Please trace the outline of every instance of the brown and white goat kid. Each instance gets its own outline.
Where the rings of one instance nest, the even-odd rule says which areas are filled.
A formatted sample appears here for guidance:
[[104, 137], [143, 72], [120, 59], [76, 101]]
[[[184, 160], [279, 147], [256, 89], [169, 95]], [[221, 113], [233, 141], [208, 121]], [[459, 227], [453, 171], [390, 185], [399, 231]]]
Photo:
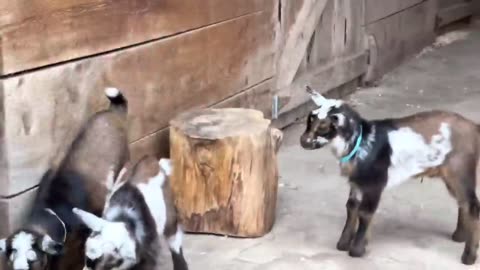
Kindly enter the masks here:
[[466, 242], [461, 260], [465, 264], [475, 264], [479, 238], [479, 218], [480, 204], [476, 194], [476, 170], [479, 162], [480, 128], [477, 124], [453, 112], [441, 111], [427, 111], [405, 117], [379, 120], [366, 120], [347, 104], [340, 100], [326, 98], [311, 89], [307, 88], [313, 100], [319, 107], [308, 115], [306, 130], [299, 140], [304, 149], [317, 149], [329, 144], [332, 148], [334, 154], [340, 161], [340, 169], [343, 175], [347, 177], [351, 186], [349, 197], [346, 205], [347, 211], [346, 223], [336, 248], [348, 252], [350, 256], [359, 257], [365, 254], [370, 223], [379, 203], [382, 192], [413, 178], [425, 176], [432, 177], [440, 177], [445, 183], [448, 190], [458, 201], [458, 223], [451, 239], [457, 242]]
[[84, 242], [89, 232], [78, 218], [71, 213], [73, 208], [80, 208], [101, 215], [107, 194], [107, 188], [104, 182], [110, 171], [118, 172], [129, 157], [127, 134], [127, 101], [116, 88], [108, 88], [104, 91], [110, 102], [110, 108], [96, 113], [85, 123], [72, 143], [57, 170], [47, 172], [41, 180], [34, 204], [26, 223], [7, 238], [0, 240], [0, 251], [6, 255], [8, 269], [18, 270], [35, 269], [81, 269], [84, 259], [77, 253], [82, 253]]
[[137, 269], [146, 270], [161, 269], [165, 262], [159, 261], [160, 247], [160, 237], [165, 237], [168, 242], [175, 270], [187, 270], [188, 266], [183, 256], [182, 245], [183, 232], [177, 218], [177, 211], [174, 205], [169, 182], [172, 167], [169, 159], [162, 159], [158, 161], [150, 156], [144, 156], [132, 169], [124, 169], [115, 182], [111, 177], [109, 182], [113, 184], [101, 218], [80, 209], [73, 209], [74, 213], [93, 231], [86, 242], [86, 269], [100, 270], [111, 269], [123, 270], [128, 269]]

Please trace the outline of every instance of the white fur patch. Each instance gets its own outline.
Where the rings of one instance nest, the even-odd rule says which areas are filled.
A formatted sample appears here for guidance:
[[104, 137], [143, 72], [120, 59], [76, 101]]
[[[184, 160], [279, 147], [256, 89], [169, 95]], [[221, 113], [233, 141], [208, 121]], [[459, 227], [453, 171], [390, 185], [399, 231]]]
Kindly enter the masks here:
[[2, 252], [2, 253], [6, 251], [6, 239], [0, 239], [0, 252]]
[[340, 107], [343, 103], [343, 101], [334, 99], [327, 99], [321, 106], [321, 107], [311, 112], [315, 115], [321, 120], [324, 119], [328, 116], [328, 114], [332, 108], [336, 108]]
[[164, 170], [168, 177], [169, 176], [170, 176], [173, 170], [173, 168], [172, 163], [170, 159], [162, 158], [159, 162], [160, 167]]
[[337, 137], [333, 138], [330, 145], [333, 152], [336, 157], [339, 157], [344, 154], [347, 149], [348, 145], [348, 144], [343, 137], [339, 136], [335, 136]]
[[105, 90], [105, 92], [106, 96], [110, 98], [114, 98], [120, 95], [120, 91], [116, 88], [112, 87], [107, 87]]
[[183, 237], [183, 231], [180, 226], [179, 227], [178, 225], [176, 234], [170, 237], [169, 236], [168, 242], [170, 249], [174, 251], [175, 253], [180, 254], [180, 251], [182, 247]]
[[436, 167], [442, 164], [452, 149], [450, 125], [446, 123], [442, 123], [439, 129], [439, 133], [431, 137], [431, 142], [427, 143], [422, 136], [408, 127], [404, 127], [388, 133], [388, 138], [392, 149], [391, 164], [388, 170], [388, 181], [386, 190], [407, 181], [414, 176], [421, 173], [430, 168]]
[[346, 118], [343, 114], [339, 113], [337, 114], [332, 114], [337, 117], [338, 121], [338, 126], [344, 126], [345, 124]]
[[[28, 261], [33, 261], [37, 259], [35, 252], [33, 251], [33, 247], [35, 236], [25, 232], [21, 232], [14, 236], [11, 243], [13, 251], [9, 259], [12, 263], [14, 269], [29, 269]], [[32, 251], [35, 255], [32, 257]]]
[[366, 138], [364, 138], [362, 143], [358, 151], [358, 158], [360, 159], [364, 159], [370, 152], [372, 148], [373, 143], [375, 142], [376, 130], [376, 126], [372, 124], [370, 132]]
[[106, 221], [106, 223], [99, 234], [88, 238], [86, 242], [86, 256], [90, 259], [94, 260], [99, 258], [102, 256], [110, 256], [116, 258], [124, 258], [124, 265], [131, 266], [137, 262], [136, 251], [136, 245], [135, 240], [131, 238], [125, 224], [120, 222], [110, 222]]
[[141, 183], [136, 186], [141, 191], [153, 217], [157, 225], [157, 230], [159, 235], [163, 235], [165, 227], [166, 221], [166, 206], [162, 187], [166, 179], [166, 177], [161, 169], [158, 174], [154, 177], [150, 179], [148, 183]]

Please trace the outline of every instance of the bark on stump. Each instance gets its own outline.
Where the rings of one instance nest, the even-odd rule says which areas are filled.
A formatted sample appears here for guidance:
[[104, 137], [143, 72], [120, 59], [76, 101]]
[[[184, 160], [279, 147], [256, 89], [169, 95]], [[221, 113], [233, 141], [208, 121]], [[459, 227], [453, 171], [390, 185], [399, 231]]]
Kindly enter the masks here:
[[270, 126], [270, 120], [264, 118], [263, 113], [250, 109], [228, 108], [226, 109], [210, 109], [198, 110], [185, 113], [172, 120], [170, 124], [170, 153], [174, 168], [171, 179], [172, 188], [175, 195], [175, 203], [185, 230], [189, 232], [218, 234], [239, 237], [257, 237], [265, 235], [272, 229], [275, 218], [278, 182], [277, 152], [282, 140], [282, 132]]

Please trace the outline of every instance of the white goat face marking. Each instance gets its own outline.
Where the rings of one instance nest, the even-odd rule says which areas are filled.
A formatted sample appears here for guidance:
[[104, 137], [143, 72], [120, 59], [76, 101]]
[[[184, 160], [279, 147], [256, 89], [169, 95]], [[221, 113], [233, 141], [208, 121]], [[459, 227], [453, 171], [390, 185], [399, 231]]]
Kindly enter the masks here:
[[88, 259], [95, 260], [101, 258], [115, 258], [119, 259], [121, 258], [125, 261], [119, 269], [125, 269], [133, 265], [137, 262], [136, 251], [136, 245], [135, 241], [131, 236], [124, 223], [118, 222], [107, 222], [98, 234], [94, 234], [89, 237], [86, 242], [86, 255]]
[[344, 126], [345, 124], [346, 119], [345, 115], [341, 114], [342, 113], [339, 113], [331, 115], [334, 116], [338, 119], [338, 126]]
[[34, 245], [35, 238], [32, 234], [24, 232], [20, 232], [12, 238], [11, 246], [13, 251], [12, 252], [9, 259], [12, 263], [14, 269], [29, 269], [29, 262], [37, 260], [37, 256], [32, 246]]
[[343, 103], [343, 101], [339, 100], [331, 99], [327, 99], [321, 106], [321, 107], [311, 112], [315, 115], [321, 120], [325, 119], [328, 115], [332, 108], [339, 108]]
[[391, 164], [388, 173], [388, 178], [387, 189], [394, 187], [408, 180], [412, 177], [421, 173], [430, 168], [436, 167], [442, 164], [452, 149], [451, 134], [451, 130], [448, 123], [442, 123], [439, 129], [439, 133], [432, 136], [430, 143], [427, 143], [422, 136], [411, 129], [407, 127], [401, 128], [397, 130], [389, 132], [388, 137], [392, 149]]

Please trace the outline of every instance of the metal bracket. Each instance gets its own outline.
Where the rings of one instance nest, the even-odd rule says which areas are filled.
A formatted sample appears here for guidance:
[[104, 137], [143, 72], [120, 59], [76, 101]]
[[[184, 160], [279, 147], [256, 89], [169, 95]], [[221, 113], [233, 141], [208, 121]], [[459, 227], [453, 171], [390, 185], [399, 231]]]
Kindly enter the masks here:
[[278, 119], [279, 105], [279, 99], [278, 95], [274, 95], [273, 97], [272, 108], [272, 119]]

